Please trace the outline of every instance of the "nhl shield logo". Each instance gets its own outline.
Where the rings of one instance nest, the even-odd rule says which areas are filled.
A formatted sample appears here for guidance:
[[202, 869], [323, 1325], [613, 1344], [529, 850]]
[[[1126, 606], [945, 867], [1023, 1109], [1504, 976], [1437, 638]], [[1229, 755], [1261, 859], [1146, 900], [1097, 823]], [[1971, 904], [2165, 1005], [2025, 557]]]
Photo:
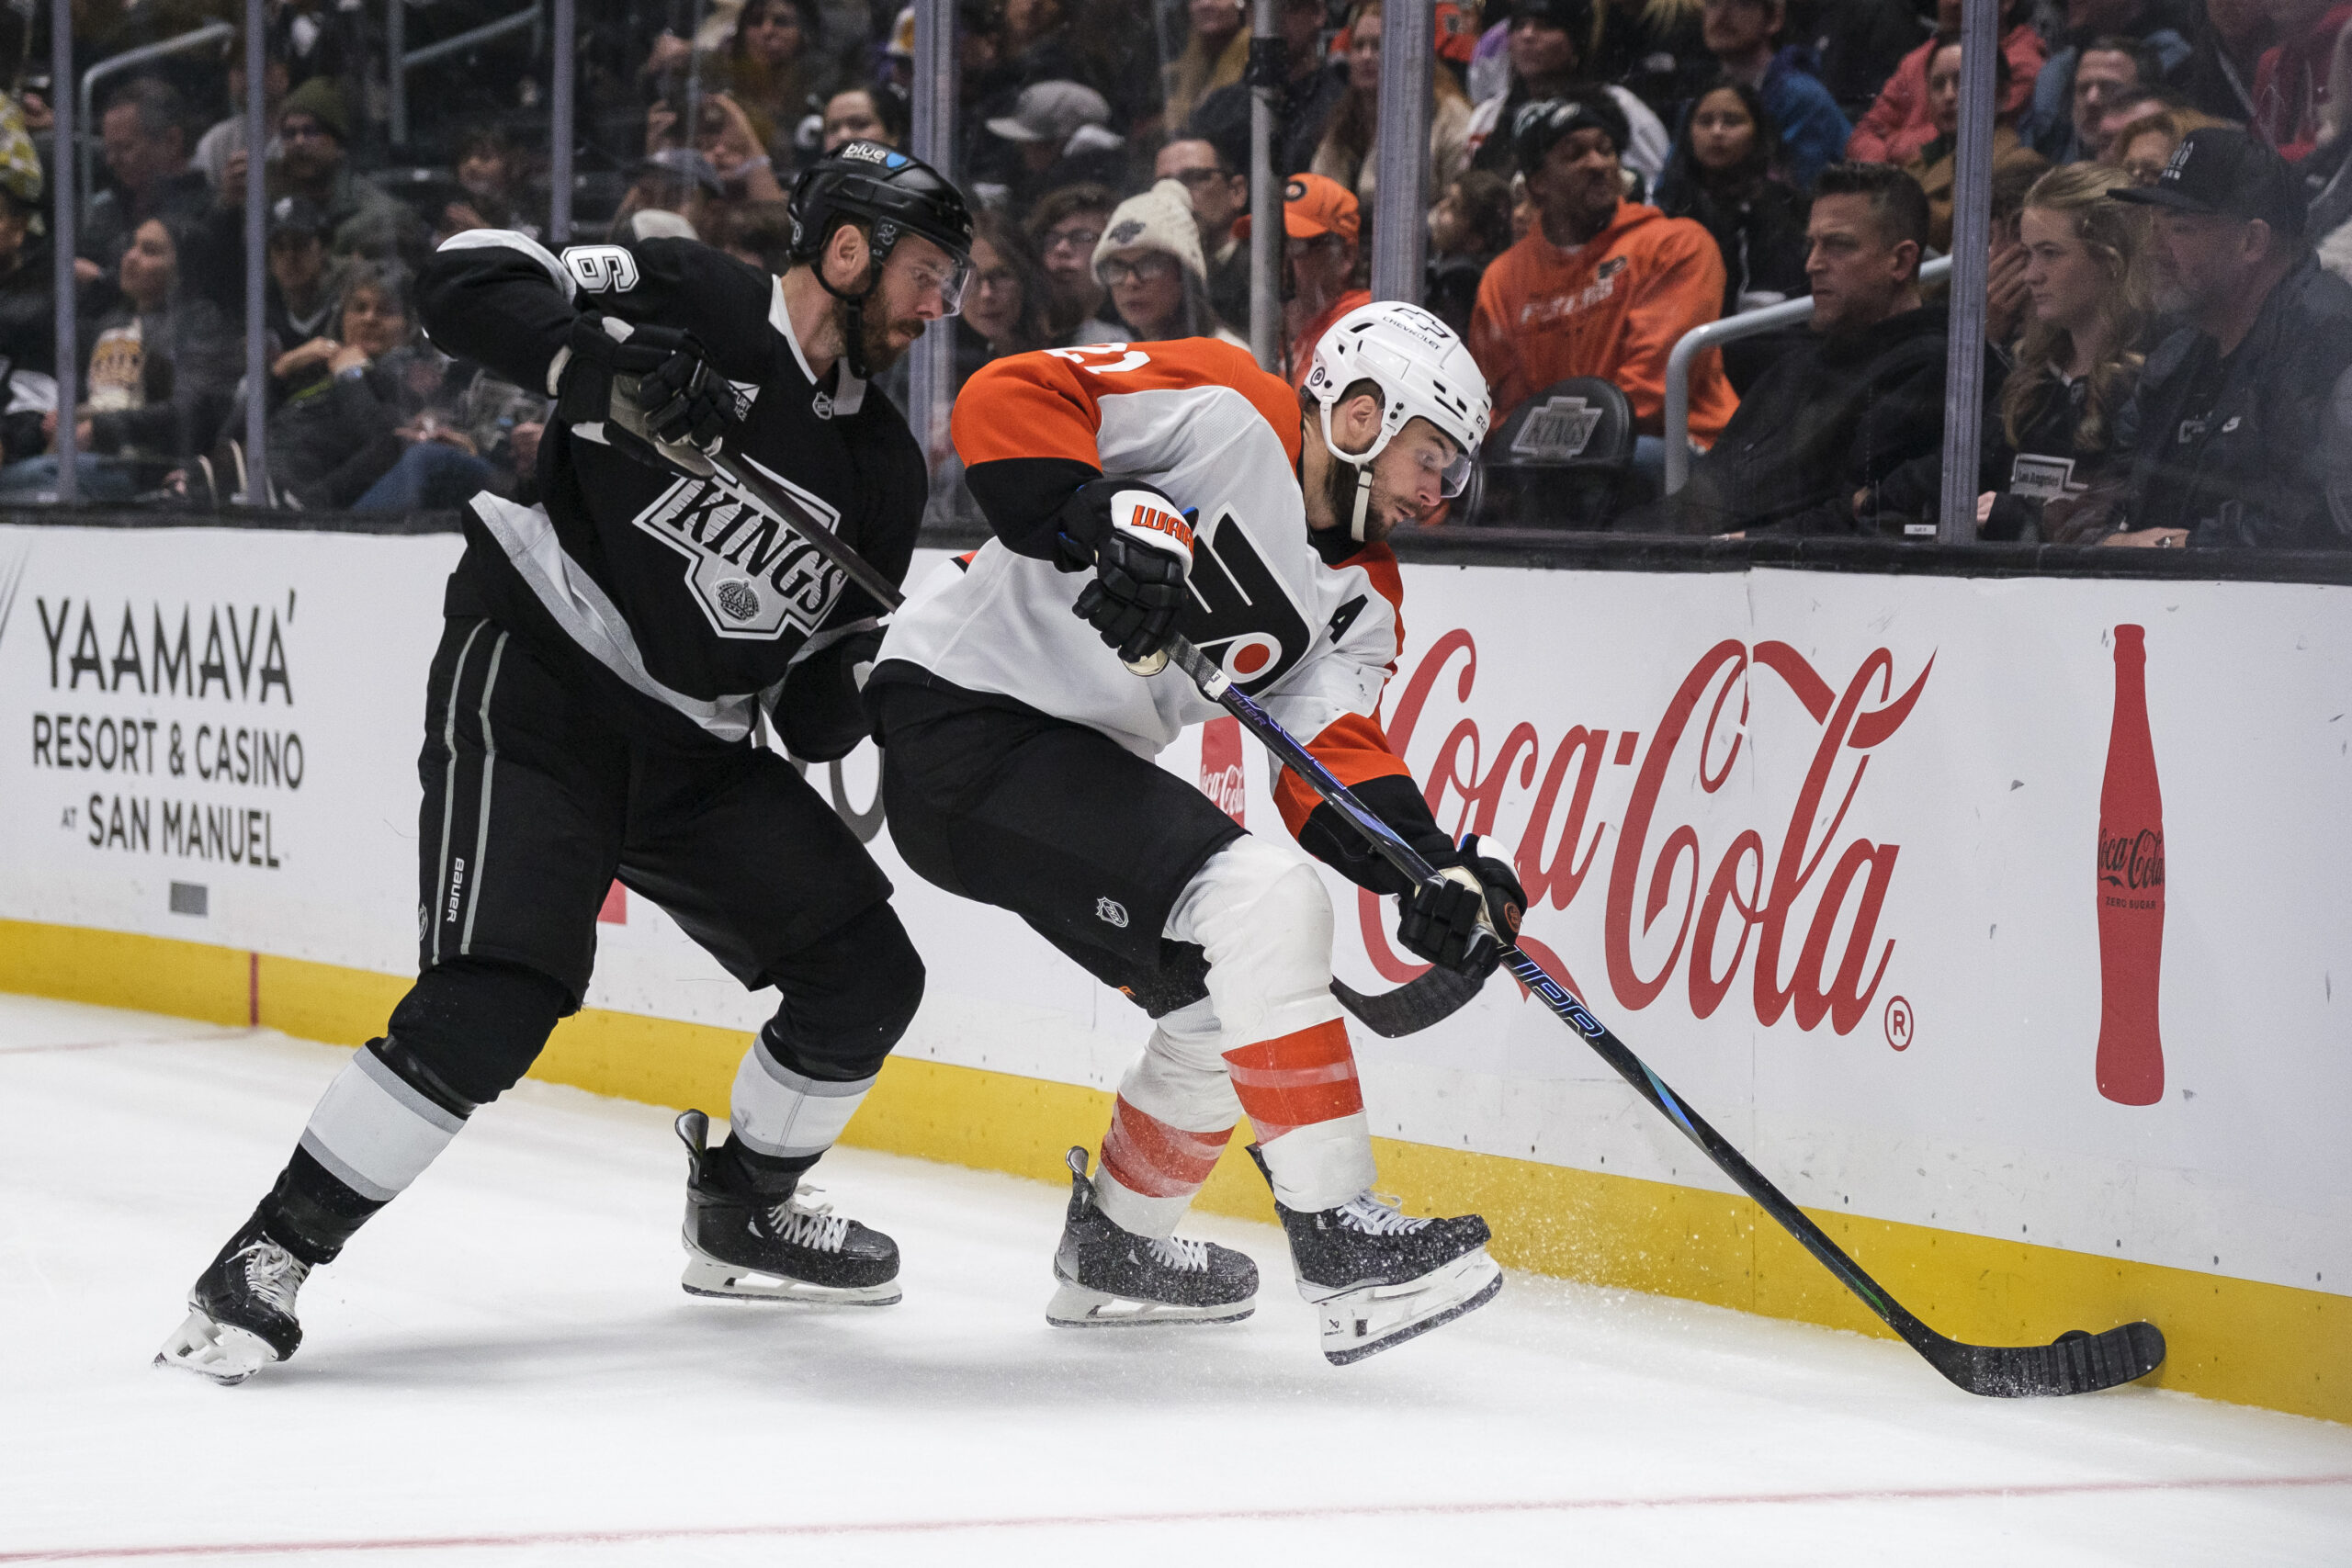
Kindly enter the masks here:
[[1095, 908], [1095, 914], [1100, 920], [1117, 929], [1125, 929], [1130, 924], [1128, 912], [1121, 903], [1106, 896], [1098, 897]]
[[[845, 585], [845, 575], [791, 528], [714, 480], [680, 477], [632, 522], [686, 558], [685, 582], [716, 635], [728, 638], [775, 640], [790, 630], [811, 634], [837, 602]], [[830, 527], [838, 525], [838, 511], [810, 491], [753, 464]]]

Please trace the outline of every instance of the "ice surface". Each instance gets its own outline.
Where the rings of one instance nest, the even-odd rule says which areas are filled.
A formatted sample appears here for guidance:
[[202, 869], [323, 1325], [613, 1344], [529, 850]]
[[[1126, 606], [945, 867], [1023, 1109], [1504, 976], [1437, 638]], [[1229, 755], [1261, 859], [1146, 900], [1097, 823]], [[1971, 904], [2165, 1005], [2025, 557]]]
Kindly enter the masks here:
[[531, 1084], [485, 1111], [431, 1171], [304, 1289], [301, 1355], [234, 1390], [149, 1368], [193, 1277], [266, 1188], [343, 1054], [272, 1034], [29, 998], [0, 998], [0, 1562], [642, 1564], [1345, 1563], [2344, 1563], [2352, 1561], [2352, 1430], [2151, 1390], [2022, 1404], [1970, 1399], [1894, 1344], [1514, 1274], [1494, 1307], [1358, 1368], [1326, 1367], [1274, 1230], [1208, 1217], [1187, 1228], [1253, 1253], [1268, 1280], [1256, 1318], [1230, 1329], [1057, 1332], [1042, 1319], [1064, 1190], [1046, 1184], [842, 1150], [819, 1174], [845, 1210], [896, 1235], [906, 1255], [904, 1305], [833, 1314], [688, 1298], [677, 1287], [684, 1161], [662, 1111]]

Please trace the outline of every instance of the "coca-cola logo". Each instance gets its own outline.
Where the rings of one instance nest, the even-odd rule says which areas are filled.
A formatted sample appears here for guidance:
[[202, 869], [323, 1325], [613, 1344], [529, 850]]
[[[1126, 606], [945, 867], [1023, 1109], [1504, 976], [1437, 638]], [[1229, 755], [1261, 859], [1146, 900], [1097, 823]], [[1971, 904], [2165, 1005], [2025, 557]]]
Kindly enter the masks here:
[[2136, 891], [2159, 887], [2165, 884], [2164, 840], [2160, 829], [2143, 829], [2132, 835], [2102, 836], [2099, 844], [2099, 873], [2102, 883]]
[[[1485, 852], [1509, 855], [1526, 889], [1528, 915], [1570, 908], [1594, 870], [1609, 823], [1592, 818], [1604, 767], [1634, 767], [1606, 869], [1601, 947], [1610, 988], [1618, 1006], [1638, 1010], [1655, 1003], [1679, 979], [1694, 1017], [1710, 1018], [1723, 1005], [1746, 968], [1755, 1019], [1768, 1027], [1788, 1015], [1808, 1032], [1826, 1020], [1842, 1036], [1865, 1019], [1887, 973], [1896, 942], [1878, 933], [1901, 846], [1844, 832], [1874, 753], [1899, 731], [1922, 695], [1934, 659], [1898, 693], [1894, 655], [1883, 647], [1871, 651], [1838, 688], [1786, 642], [1723, 639], [1697, 659], [1647, 732], [1572, 725], [1549, 746], [1533, 723], [1510, 722], [1498, 748], [1475, 716], [1456, 717], [1419, 776], [1438, 821], [1453, 831], [1491, 835], [1499, 818], [1523, 824], [1515, 846], [1489, 840]], [[1789, 704], [1757, 704], [1756, 681], [1770, 677], [1813, 723], [1811, 762], [1786, 810], [1756, 826], [1725, 826], [1721, 819], [1736, 800], [1766, 800], [1763, 791], [1723, 793], [1749, 748], [1750, 722], [1785, 724]], [[1473, 634], [1457, 628], [1436, 640], [1401, 684], [1388, 731], [1395, 752], [1406, 757], [1443, 699], [1468, 706], [1479, 664]], [[1420, 973], [1388, 946], [1381, 901], [1365, 891], [1359, 899], [1363, 939], [1376, 970], [1395, 983]], [[1520, 946], [1578, 993], [1589, 995], [1547, 946], [1523, 934]], [[1705, 836], [1692, 820], [1690, 783], [1713, 802]]]

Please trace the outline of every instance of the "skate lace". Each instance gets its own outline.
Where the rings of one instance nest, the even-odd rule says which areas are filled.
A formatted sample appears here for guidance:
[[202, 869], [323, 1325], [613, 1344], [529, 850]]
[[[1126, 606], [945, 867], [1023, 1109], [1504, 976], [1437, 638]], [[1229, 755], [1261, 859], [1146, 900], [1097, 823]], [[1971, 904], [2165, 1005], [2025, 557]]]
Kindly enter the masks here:
[[1423, 1229], [1431, 1222], [1428, 1219], [1404, 1216], [1400, 1212], [1401, 1199], [1394, 1195], [1377, 1193], [1366, 1190], [1338, 1209], [1339, 1223], [1344, 1227], [1373, 1235], [1408, 1234]]
[[1205, 1271], [1208, 1267], [1208, 1244], [1185, 1237], [1150, 1238], [1148, 1247], [1156, 1258], [1166, 1267], [1185, 1271]]
[[[767, 1210], [767, 1217], [774, 1231], [783, 1241], [825, 1252], [840, 1251], [851, 1222], [846, 1217], [833, 1215], [831, 1203], [810, 1204], [802, 1202], [798, 1191], [790, 1199]], [[809, 1188], [801, 1191], [811, 1193], [821, 1190]]]
[[282, 1247], [269, 1242], [257, 1242], [247, 1250], [244, 1261], [244, 1273], [247, 1289], [263, 1297], [277, 1311], [291, 1316], [294, 1310], [296, 1294], [311, 1270], [311, 1265], [300, 1259]]

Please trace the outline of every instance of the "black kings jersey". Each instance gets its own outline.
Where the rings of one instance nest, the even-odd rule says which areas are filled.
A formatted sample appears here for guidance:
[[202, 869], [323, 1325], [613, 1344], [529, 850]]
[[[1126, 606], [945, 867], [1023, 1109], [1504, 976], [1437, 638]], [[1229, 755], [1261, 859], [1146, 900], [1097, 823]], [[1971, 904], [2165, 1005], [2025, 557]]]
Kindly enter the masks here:
[[[687, 748], [740, 743], [752, 732], [755, 704], [774, 704], [794, 666], [880, 616], [880, 607], [787, 525], [716, 481], [662, 471], [605, 444], [600, 426], [555, 424], [541, 446], [542, 507], [525, 508], [484, 492], [468, 509], [468, 550], [450, 585], [451, 612], [488, 615], [539, 648], [556, 665], [585, 669], [595, 690], [610, 693], [628, 729], [651, 741]], [[554, 389], [552, 374], [577, 316], [587, 310], [692, 333], [735, 389], [743, 422], [729, 448], [804, 504], [895, 582], [904, 580], [928, 487], [919, 446], [889, 400], [838, 365], [819, 383], [791, 330], [781, 280], [697, 243], [670, 239], [570, 247], [560, 258], [526, 236], [503, 231], [472, 231], [451, 237], [433, 257], [419, 284], [421, 321], [443, 351], [477, 360], [519, 385]]]

